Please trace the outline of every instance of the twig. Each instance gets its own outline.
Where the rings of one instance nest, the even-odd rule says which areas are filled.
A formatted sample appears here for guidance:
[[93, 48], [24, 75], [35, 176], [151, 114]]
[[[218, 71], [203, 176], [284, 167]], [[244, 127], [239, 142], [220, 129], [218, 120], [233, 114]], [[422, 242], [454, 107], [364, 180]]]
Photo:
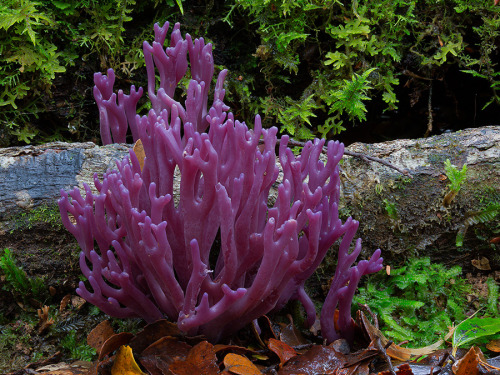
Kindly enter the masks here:
[[392, 375], [396, 375], [396, 372], [392, 364], [391, 358], [389, 356], [386, 351], [386, 349], [382, 344], [380, 337], [376, 336], [374, 342], [376, 348], [386, 361], [389, 367], [389, 370]]
[[432, 99], [433, 87], [432, 80], [429, 86], [428, 106], [428, 120], [427, 129], [424, 136], [425, 137], [427, 138], [429, 136], [433, 129], [433, 120], [432, 103]]
[[376, 329], [379, 329], [378, 317], [377, 316], [375, 313], [373, 313], [369, 306], [366, 304], [361, 304], [360, 306], [361, 310], [362, 310], [368, 313], [372, 319], [373, 320], [373, 324]]
[[[347, 150], [344, 150], [344, 154], [347, 155], [359, 158], [366, 161], [369, 160], [379, 163], [393, 169], [410, 178], [412, 177], [408, 170], [404, 170], [400, 168], [395, 166], [388, 162], [379, 158], [361, 153], [356, 152]], [[291, 139], [290, 139], [288, 143], [293, 146], [297, 146], [304, 147], [305, 143]], [[326, 153], [327, 149], [326, 147], [323, 147], [323, 152]], [[278, 144], [279, 142], [281, 140], [278, 140]]]

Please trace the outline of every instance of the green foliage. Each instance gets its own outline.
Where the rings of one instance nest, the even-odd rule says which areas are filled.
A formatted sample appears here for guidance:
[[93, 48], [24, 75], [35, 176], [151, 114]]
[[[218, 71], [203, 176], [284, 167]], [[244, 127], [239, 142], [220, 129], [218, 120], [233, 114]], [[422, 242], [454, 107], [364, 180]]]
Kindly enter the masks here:
[[69, 352], [72, 359], [86, 361], [92, 361], [95, 359], [96, 351], [95, 349], [86, 344], [85, 339], [81, 337], [77, 338], [77, 334], [73, 331], [70, 331], [61, 341], [61, 346]]
[[390, 202], [386, 199], [383, 200], [383, 201], [385, 205], [385, 208], [384, 206], [386, 212], [392, 220], [397, 220], [398, 216], [397, 211], [396, 204], [392, 202]]
[[349, 120], [366, 120], [366, 114], [367, 110], [364, 102], [372, 99], [366, 94], [372, 87], [368, 78], [375, 68], [367, 70], [362, 74], [353, 73], [351, 80], [344, 79], [342, 83], [338, 82], [333, 85], [331, 89], [325, 92], [321, 97], [329, 108], [328, 114], [335, 116], [329, 118], [325, 124], [327, 128], [321, 131], [326, 134], [335, 128], [334, 133], [340, 133], [339, 126], [343, 124], [341, 119], [336, 124], [335, 119], [339, 119], [345, 112], [348, 116]]
[[378, 315], [381, 328], [385, 335], [396, 341], [409, 341], [411, 347], [418, 347], [427, 345], [436, 341], [449, 331], [447, 327], [465, 318], [466, 293], [471, 289], [460, 276], [461, 268], [457, 266], [448, 269], [439, 264], [431, 263], [429, 258], [416, 258], [408, 261], [407, 265], [392, 270], [390, 276], [379, 274], [370, 277], [365, 287], [359, 288], [360, 292], [355, 298], [356, 302], [366, 304]]
[[480, 224], [493, 223], [494, 226], [496, 222], [496, 229], [493, 229], [494, 232], [499, 232], [500, 228], [500, 223], [494, 219], [500, 214], [500, 201], [496, 195], [493, 199], [487, 203], [481, 210], [475, 212], [467, 213], [464, 225], [461, 227], [457, 233], [456, 240], [456, 247], [462, 247], [466, 232], [470, 226]]
[[0, 258], [0, 268], [5, 278], [5, 284], [3, 285], [2, 289], [7, 291], [20, 298], [24, 301], [28, 301], [30, 298], [43, 299], [46, 294], [46, 289], [44, 281], [39, 278], [31, 278], [27, 276], [26, 272], [16, 265], [15, 261], [9, 249], [4, 249], [4, 253]]
[[486, 283], [488, 288], [488, 292], [487, 307], [486, 313], [493, 317], [500, 316], [498, 306], [500, 302], [499, 294], [500, 287], [492, 277], [488, 278]]
[[[395, 89], [400, 83], [400, 77], [412, 74], [419, 79], [406, 83], [413, 84], [415, 91], [421, 85], [441, 76], [450, 65], [455, 65], [477, 78], [489, 81], [492, 89], [492, 102], [499, 103], [500, 73], [493, 60], [500, 38], [498, 11], [491, 1], [455, 0], [447, 2], [399, 0], [352, 1], [342, 2], [335, 0], [236, 0], [237, 5], [257, 28], [260, 41], [256, 54], [266, 85], [267, 95], [272, 97], [271, 101], [261, 100], [260, 111], [275, 117], [267, 121], [278, 123], [288, 120], [287, 108], [295, 105], [299, 97], [315, 103], [315, 119], [309, 123], [303, 120], [301, 126], [308, 130], [303, 133], [309, 136], [311, 132], [316, 136], [332, 136], [344, 130], [349, 125], [364, 122], [367, 118], [367, 101], [374, 98], [385, 104], [387, 110], [397, 109], [399, 100]], [[277, 103], [283, 107], [280, 111], [273, 111], [268, 105]], [[286, 99], [291, 89], [297, 94], [292, 101]], [[297, 127], [286, 126], [285, 131], [293, 130], [297, 138]], [[298, 86], [294, 74], [304, 81]], [[307, 84], [304, 77], [311, 77]], [[293, 82], [292, 88], [286, 82]], [[231, 6], [230, 14], [235, 11]]]
[[457, 347], [459, 347], [483, 337], [492, 335], [500, 331], [500, 318], [483, 318], [473, 317], [462, 322], [455, 328], [452, 340], [452, 346], [455, 353]]
[[480, 211], [473, 213], [468, 216], [466, 220], [466, 224], [470, 226], [475, 224], [491, 222], [496, 218], [496, 216], [500, 214], [500, 201], [490, 201], [485, 208]]
[[[66, 79], [71, 80], [72, 85], [81, 78], [71, 71], [76, 66], [80, 69], [88, 63], [92, 66], [91, 70], [105, 70], [111, 67], [118, 71], [128, 75], [137, 67], [143, 38], [134, 45], [124, 40], [127, 25], [149, 5], [148, 14], [157, 7], [163, 10], [156, 12], [157, 16], [177, 10], [183, 11], [181, 0], [159, 1], [147, 1], [137, 5], [135, 0], [80, 0], [76, 1], [62, 0], [46, 0], [42, 1], [22, 0], [7, 0], [0, 3], [0, 104], [0, 142], [9, 144], [9, 139], [14, 138], [13, 143], [29, 143], [41, 136], [38, 141], [61, 140], [63, 134], [77, 134], [84, 125], [81, 118], [85, 110], [79, 93], [71, 93], [71, 97], [62, 103], [55, 100], [51, 94], [56, 78], [64, 74], [70, 74]], [[52, 129], [48, 132], [35, 124], [41, 113], [63, 111], [68, 122], [66, 128]], [[150, 30], [156, 19], [150, 19], [143, 28]], [[87, 78], [91, 87], [92, 72]], [[80, 105], [66, 102], [72, 100]]]
[[451, 191], [457, 193], [460, 189], [464, 183], [466, 179], [467, 166], [465, 163], [460, 171], [456, 166], [452, 165], [449, 159], [446, 159], [444, 163], [445, 173], [449, 180], [450, 181], [448, 185]]
[[[397, 89], [403, 77], [406, 88], [417, 93], [432, 80], [441, 79], [449, 68], [457, 67], [475, 79], [487, 81], [491, 88], [491, 99], [484, 105], [499, 105], [500, 72], [495, 61], [500, 37], [499, 7], [494, 7], [492, 1], [456, 0], [445, 2], [405, 0], [344, 1], [332, 0], [238, 0], [227, 2], [208, 2], [184, 14], [183, 0], [102, 0], [4, 0], [0, 5], [0, 145], [69, 139], [87, 140], [98, 133], [97, 127], [89, 128], [87, 113], [94, 105], [90, 90], [93, 72], [111, 67], [117, 71], [117, 85], [133, 78], [134, 71], [143, 65], [141, 45], [143, 40], [151, 40], [152, 23], [166, 20], [182, 22], [191, 33], [214, 39], [218, 59], [223, 55], [224, 65], [243, 77], [241, 83], [228, 76], [227, 98], [231, 97], [231, 107], [249, 122], [257, 111], [265, 115], [265, 126], [278, 125], [282, 130], [300, 139], [308, 139], [314, 136], [331, 137], [370, 118], [370, 108], [397, 110], [400, 98]], [[62, 123], [43, 125], [48, 113], [59, 113]], [[54, 85], [67, 86], [78, 86], [54, 97]]]
[[27, 212], [23, 212], [13, 218], [14, 223], [14, 227], [12, 230], [12, 232], [18, 229], [32, 229], [35, 224], [42, 222], [48, 224], [54, 229], [62, 229], [63, 227], [61, 222], [60, 217], [59, 209], [57, 205], [51, 205], [43, 204]]
[[310, 117], [317, 117], [312, 110], [320, 108], [320, 106], [316, 105], [313, 100], [313, 94], [301, 101], [294, 101], [287, 96], [286, 101], [289, 107], [282, 108], [284, 107], [279, 108], [278, 118], [282, 126], [280, 131], [285, 131], [291, 135], [301, 139], [311, 139], [315, 138], [314, 134], [307, 128], [303, 124], [305, 123], [311, 126]]

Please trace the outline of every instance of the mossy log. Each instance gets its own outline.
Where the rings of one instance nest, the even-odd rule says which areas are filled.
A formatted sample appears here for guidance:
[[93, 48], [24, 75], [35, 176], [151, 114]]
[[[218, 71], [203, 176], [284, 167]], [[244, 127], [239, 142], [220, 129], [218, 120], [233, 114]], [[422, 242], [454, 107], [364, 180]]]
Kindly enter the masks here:
[[[343, 189], [341, 205], [343, 212], [360, 221], [360, 230], [357, 234], [362, 237], [365, 249], [370, 251], [380, 246], [388, 260], [418, 255], [430, 255], [445, 262], [460, 263], [482, 256], [488, 257], [492, 268], [500, 269], [500, 248], [497, 240], [500, 233], [498, 208], [500, 204], [500, 126], [489, 126], [435, 136], [423, 139], [393, 141], [375, 144], [352, 144], [348, 150], [377, 157], [409, 172], [411, 179], [381, 164], [346, 156], [343, 165]], [[467, 165], [466, 179], [458, 193], [450, 193], [450, 180], [446, 177], [444, 163], [447, 158], [460, 170], [463, 165]], [[496, 205], [496, 214], [489, 215], [490, 220], [485, 220], [487, 215], [480, 214]], [[457, 237], [464, 236], [462, 246], [456, 247]]]
[[[470, 218], [485, 210], [489, 205], [500, 202], [500, 126], [489, 126], [415, 140], [398, 140], [375, 144], [352, 144], [347, 150], [380, 158], [408, 171], [410, 178], [387, 166], [357, 157], [345, 156], [342, 166], [341, 218], [351, 216], [360, 222], [359, 236], [363, 238], [365, 255], [380, 247], [388, 261], [425, 253], [449, 260], [455, 255], [462, 260], [487, 255], [493, 267], [500, 268], [500, 251], [495, 239], [499, 236], [498, 217], [485, 222], [473, 224]], [[69, 275], [78, 268], [76, 243], [60, 224], [56, 202], [59, 196], [59, 190], [86, 183], [93, 186], [93, 173], [101, 174], [129, 151], [130, 145], [112, 145], [100, 147], [92, 143], [65, 143], [57, 142], [37, 146], [15, 147], [0, 149], [0, 249], [10, 248], [29, 273], [52, 276], [60, 281], [63, 274]], [[467, 180], [448, 205], [443, 203], [449, 191], [444, 165], [445, 159], [460, 168], [467, 163]], [[456, 239], [459, 233], [465, 233], [463, 245], [457, 250]], [[72, 288], [77, 280], [68, 280]]]

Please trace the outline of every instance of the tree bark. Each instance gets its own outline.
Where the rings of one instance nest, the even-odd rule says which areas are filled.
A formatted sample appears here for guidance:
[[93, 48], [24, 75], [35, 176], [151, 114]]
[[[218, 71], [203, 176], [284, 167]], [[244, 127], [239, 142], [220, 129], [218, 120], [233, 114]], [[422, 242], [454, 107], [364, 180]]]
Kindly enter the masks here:
[[[500, 126], [488, 126], [414, 140], [399, 140], [375, 144], [365, 144], [357, 143], [350, 146], [349, 150], [381, 158], [402, 169], [407, 169], [413, 178], [407, 178], [396, 171], [381, 164], [346, 156], [343, 165], [343, 187], [341, 207], [361, 223], [358, 235], [363, 238], [364, 248], [370, 252], [376, 248], [381, 247], [387, 260], [425, 254], [448, 263], [463, 257], [462, 263], [483, 255], [489, 258], [492, 268], [500, 269], [500, 249], [496, 239], [499, 235], [500, 175]], [[450, 181], [445, 174], [444, 162], [447, 158], [461, 171], [463, 164], [467, 165], [466, 181], [453, 199], [448, 202], [451, 196], [449, 187]], [[480, 213], [495, 204], [497, 208], [497, 216], [483, 223], [472, 224], [473, 220], [480, 221]], [[456, 241], [458, 233], [465, 233], [463, 245], [457, 248]]]
[[[500, 126], [489, 126], [415, 140], [398, 140], [375, 144], [355, 143], [347, 150], [380, 158], [409, 171], [412, 179], [387, 166], [357, 157], [345, 156], [342, 162], [342, 188], [340, 210], [342, 219], [351, 216], [360, 222], [359, 236], [363, 238], [365, 256], [377, 248], [381, 248], [387, 261], [428, 252], [448, 260], [451, 254], [469, 258], [487, 254], [492, 267], [500, 267], [499, 245], [494, 241], [498, 236], [498, 216], [484, 223], [467, 225], [467, 221], [492, 204], [500, 202]], [[39, 258], [55, 252], [75, 269], [78, 251], [74, 241], [59, 224], [56, 202], [60, 190], [87, 184], [93, 187], [94, 172], [100, 176], [119, 159], [128, 153], [130, 145], [111, 145], [100, 147], [92, 143], [69, 143], [56, 142], [37, 146], [15, 147], [0, 149], [0, 250], [8, 247], [23, 260], [23, 265], [36, 274], [46, 274], [49, 268], [56, 274], [58, 268], [64, 267], [64, 260], [57, 263], [55, 258], [44, 261]], [[467, 163], [467, 181], [448, 205], [443, 203], [444, 197], [449, 193], [448, 180], [445, 175], [444, 162], [447, 158], [459, 168]], [[463, 245], [458, 251], [455, 242], [458, 232], [466, 234]]]

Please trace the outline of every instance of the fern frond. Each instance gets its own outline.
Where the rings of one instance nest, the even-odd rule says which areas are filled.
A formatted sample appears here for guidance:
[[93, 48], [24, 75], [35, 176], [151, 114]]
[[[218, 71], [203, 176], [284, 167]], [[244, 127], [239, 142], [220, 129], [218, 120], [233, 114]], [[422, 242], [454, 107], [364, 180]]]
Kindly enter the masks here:
[[466, 220], [466, 225], [470, 226], [475, 224], [484, 223], [490, 222], [494, 220], [496, 216], [500, 213], [500, 200], [495, 202], [490, 202], [487, 207], [482, 210], [478, 212], [471, 213]]
[[375, 68], [367, 69], [361, 76], [356, 73], [355, 72], [350, 80], [345, 79], [341, 87], [336, 90], [330, 90], [323, 98], [330, 107], [329, 113], [333, 113], [337, 112], [341, 114], [346, 112], [351, 120], [356, 118], [359, 120], [366, 120], [366, 114], [367, 110], [363, 101], [370, 100], [372, 99], [366, 94], [372, 87], [368, 78]]
[[73, 332], [83, 329], [85, 326], [85, 320], [80, 317], [76, 316], [65, 320], [58, 323], [54, 326], [54, 330], [57, 332], [62, 332], [66, 333]]

